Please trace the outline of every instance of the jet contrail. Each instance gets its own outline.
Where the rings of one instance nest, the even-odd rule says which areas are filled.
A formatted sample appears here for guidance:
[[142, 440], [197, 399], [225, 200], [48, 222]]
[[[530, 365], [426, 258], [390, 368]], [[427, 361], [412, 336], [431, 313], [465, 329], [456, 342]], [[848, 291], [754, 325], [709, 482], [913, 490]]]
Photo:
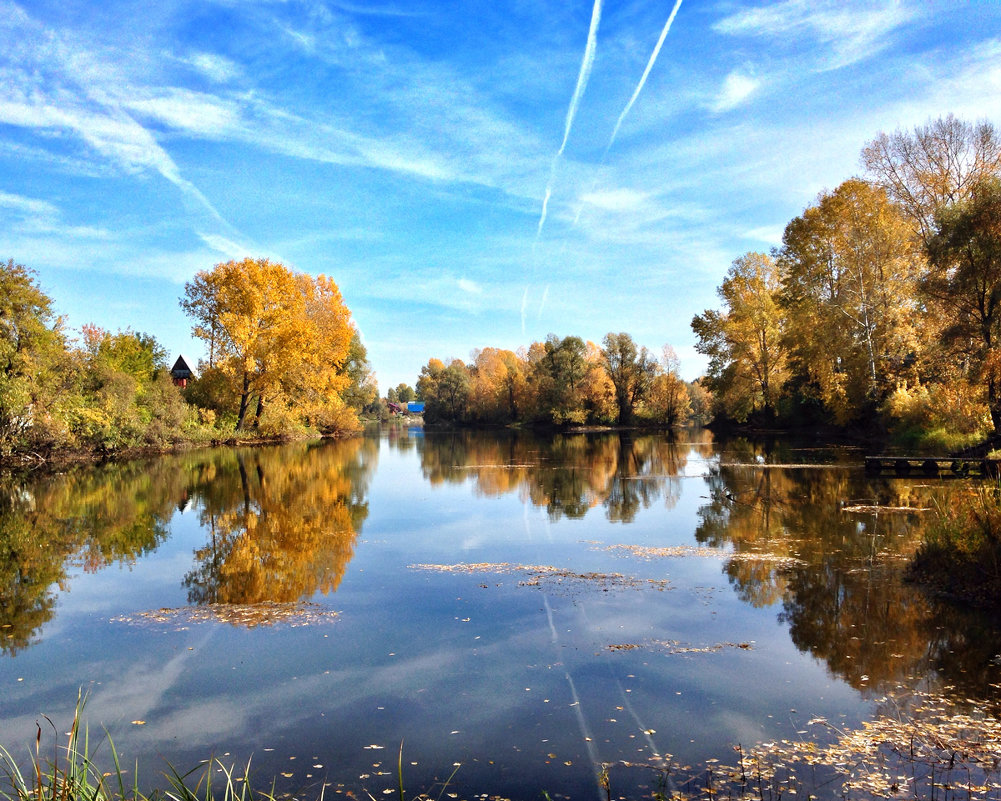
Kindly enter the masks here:
[[[618, 118], [602, 157], [601, 164], [603, 165], [620, 129], [621, 125], [639, 96], [656, 61], [667, 35], [680, 8], [683, 0], [676, 0], [675, 4], [653, 50], [643, 73], [632, 95]], [[577, 210], [571, 227], [576, 227], [585, 204], [581, 202]], [[591, 190], [596, 186], [597, 178], [594, 179]]]
[[585, 49], [575, 89], [570, 102], [565, 121], [565, 131], [560, 147], [553, 160], [537, 231], [536, 240], [540, 236], [547, 216], [548, 206], [557, 164], [565, 149], [579, 105], [587, 84], [594, 61], [597, 41], [597, 32], [600, 21], [602, 6], [602, 0], [595, 0]]
[[670, 15], [661, 33], [638, 84], [625, 107], [619, 116], [610, 138], [606, 151], [612, 146], [623, 121], [628, 114], [642, 90], [655, 63], [668, 33], [682, 3], [682, 0], [676, 0]]

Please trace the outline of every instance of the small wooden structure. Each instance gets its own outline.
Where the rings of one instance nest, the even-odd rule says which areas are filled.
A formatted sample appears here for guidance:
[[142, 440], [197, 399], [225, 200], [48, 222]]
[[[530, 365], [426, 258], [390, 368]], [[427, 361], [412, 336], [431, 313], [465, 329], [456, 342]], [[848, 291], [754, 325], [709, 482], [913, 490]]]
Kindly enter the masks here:
[[870, 474], [879, 474], [883, 472], [891, 472], [897, 475], [921, 474], [927, 476], [950, 475], [958, 476], [971, 475], [979, 475], [987, 477], [1001, 477], [1001, 460], [986, 458], [909, 456], [865, 456], [865, 471]]
[[193, 363], [183, 355], [179, 355], [170, 372], [174, 384], [182, 389], [186, 387], [188, 381], [192, 380], [196, 377], [192, 365]]

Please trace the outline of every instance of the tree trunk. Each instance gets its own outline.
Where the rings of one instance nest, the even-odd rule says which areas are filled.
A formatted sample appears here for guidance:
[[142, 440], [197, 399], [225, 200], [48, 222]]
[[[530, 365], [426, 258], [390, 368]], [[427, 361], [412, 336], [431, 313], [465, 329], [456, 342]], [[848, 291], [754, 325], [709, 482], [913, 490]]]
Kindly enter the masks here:
[[243, 384], [236, 428], [238, 430], [242, 430], [249, 404], [250, 384], [250, 375], [245, 370], [243, 378]]
[[1001, 398], [999, 398], [999, 389], [997, 379], [992, 376], [988, 378], [988, 404], [995, 435], [1001, 434]]

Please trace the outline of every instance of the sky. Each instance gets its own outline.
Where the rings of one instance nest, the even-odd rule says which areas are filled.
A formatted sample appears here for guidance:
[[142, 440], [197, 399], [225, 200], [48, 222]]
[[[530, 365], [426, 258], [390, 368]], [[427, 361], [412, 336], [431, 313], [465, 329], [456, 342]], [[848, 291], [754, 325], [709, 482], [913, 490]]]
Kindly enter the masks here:
[[205, 356], [178, 302], [195, 273], [231, 259], [263, 257], [336, 280], [365, 344], [382, 392], [402, 382], [413, 385], [430, 357], [468, 360], [475, 347], [519, 348], [553, 333], [599, 342], [606, 333], [624, 331], [656, 353], [671, 343], [689, 380], [705, 369], [689, 325], [693, 316], [718, 305], [717, 288], [734, 258], [779, 246], [784, 226], [825, 191], [860, 172], [859, 151], [881, 131], [907, 130], [946, 114], [1001, 125], [1001, 2], [847, 2], [704, 0], [171, 0], [0, 0], [0, 257], [29, 266], [71, 330], [87, 324], [152, 333], [171, 355]]

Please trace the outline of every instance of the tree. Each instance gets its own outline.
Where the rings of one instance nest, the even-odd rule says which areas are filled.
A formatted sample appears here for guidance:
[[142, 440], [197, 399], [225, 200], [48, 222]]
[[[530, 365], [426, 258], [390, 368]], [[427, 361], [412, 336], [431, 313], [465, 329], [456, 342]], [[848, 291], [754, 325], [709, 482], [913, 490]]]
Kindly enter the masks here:
[[979, 377], [986, 389], [988, 405], [995, 433], [1001, 433], [1001, 179], [989, 178], [981, 181], [972, 189], [968, 198], [940, 211], [927, 249], [932, 270], [923, 285], [924, 291], [947, 311], [947, 324], [941, 333], [944, 343], [963, 358], [972, 377]]
[[782, 280], [781, 302], [787, 319], [787, 339], [791, 352], [792, 367], [807, 394], [814, 394], [842, 425], [882, 401], [901, 379], [912, 375], [919, 342], [917, 282], [921, 260], [908, 225], [882, 189], [858, 179], [847, 180], [832, 192], [821, 193], [816, 203], [787, 225], [778, 261]]
[[609, 333], [604, 336], [602, 353], [605, 368], [614, 388], [618, 412], [618, 420], [621, 425], [631, 424], [637, 404], [647, 396], [657, 371], [657, 364], [645, 347], [639, 349], [628, 333]]
[[46, 421], [52, 411], [59, 392], [59, 368], [65, 354], [65, 343], [60, 321], [53, 313], [50, 299], [39, 288], [32, 272], [11, 259], [5, 264], [0, 260], [0, 457], [46, 437]]
[[408, 403], [416, 400], [416, 394], [413, 388], [404, 383], [400, 383], [396, 389], [396, 394], [401, 403]]
[[334, 282], [323, 275], [313, 278], [266, 259], [245, 259], [216, 265], [211, 271], [198, 273], [193, 281], [187, 284], [181, 306], [196, 322], [192, 334], [210, 343], [218, 368], [233, 379], [239, 399], [236, 428], [243, 429], [252, 400], [256, 400], [255, 426], [259, 425], [267, 399], [281, 400], [285, 409], [311, 423], [317, 415], [338, 416], [345, 408], [340, 395], [352, 382], [344, 369], [354, 331], [350, 323], [350, 315]]
[[988, 176], [1001, 174], [1001, 137], [990, 122], [984, 121], [972, 125], [950, 115], [914, 128], [913, 134], [898, 130], [892, 134], [881, 133], [862, 150], [862, 163], [875, 182], [885, 190], [890, 199], [901, 206], [923, 242], [927, 243], [936, 229], [935, 216], [942, 206], [952, 204], [968, 198], [977, 182]]
[[361, 339], [360, 333], [354, 328], [346, 356], [340, 368], [340, 373], [349, 379], [349, 383], [342, 393], [342, 397], [345, 403], [357, 412], [361, 412], [375, 401], [378, 396], [378, 387], [375, 376], [367, 357], [367, 351]]
[[690, 415], [691, 408], [687, 386], [679, 374], [680, 361], [673, 347], [665, 344], [662, 350], [661, 369], [654, 379], [650, 392], [648, 407], [654, 419], [668, 426], [673, 426], [685, 423]]
[[766, 254], [750, 252], [734, 260], [717, 292], [724, 305], [723, 311], [708, 310], [692, 319], [692, 327], [698, 339], [695, 350], [710, 357], [706, 381], [721, 411], [729, 417], [742, 421], [759, 408], [772, 417], [787, 375], [787, 355], [783, 344], [784, 320], [778, 301], [780, 283], [778, 270], [772, 258]]
[[467, 414], [471, 383], [470, 372], [460, 360], [454, 360], [446, 367], [440, 360], [432, 358], [421, 370], [417, 389], [418, 395], [425, 403], [425, 418], [432, 422], [440, 420], [455, 421], [463, 420]]

